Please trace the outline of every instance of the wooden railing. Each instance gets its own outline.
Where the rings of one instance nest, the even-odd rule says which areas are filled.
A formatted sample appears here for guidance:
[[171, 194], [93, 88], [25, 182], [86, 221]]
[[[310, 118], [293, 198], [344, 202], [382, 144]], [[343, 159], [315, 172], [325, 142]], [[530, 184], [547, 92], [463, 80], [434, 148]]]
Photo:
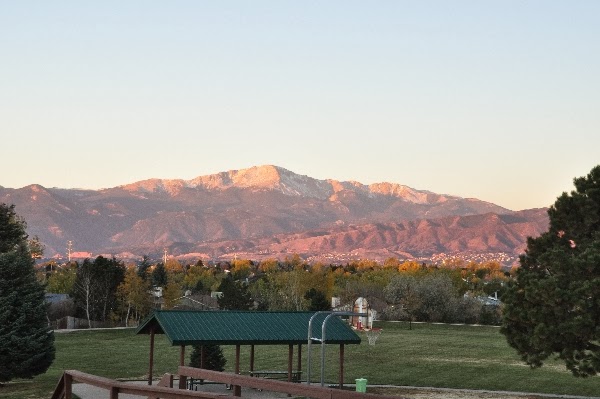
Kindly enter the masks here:
[[[180, 366], [178, 370], [181, 380], [188, 378], [200, 379], [227, 384], [234, 386], [283, 393], [317, 399], [401, 399], [401, 397], [370, 394], [338, 389], [327, 388], [316, 385], [301, 384], [215, 371], [190, 367]], [[191, 399], [195, 398], [220, 399], [229, 395], [173, 388], [173, 376], [168, 374], [164, 376], [158, 386], [141, 385], [122, 382], [73, 370], [67, 370], [60, 379], [51, 398], [56, 399], [72, 399], [72, 383], [78, 382], [87, 384], [107, 390], [109, 399], [118, 399], [119, 393], [145, 396], [149, 399], [159, 398], [170, 399]], [[234, 390], [239, 397], [241, 389]]]
[[72, 386], [73, 382], [78, 382], [87, 384], [107, 390], [109, 399], [118, 399], [119, 393], [145, 396], [151, 398], [180, 399], [205, 398], [206, 399], [219, 399], [227, 395], [177, 389], [168, 387], [141, 385], [131, 384], [89, 374], [74, 370], [66, 370], [60, 380], [51, 399], [72, 399]]
[[371, 394], [322, 387], [318, 385], [308, 385], [248, 376], [183, 366], [179, 366], [178, 371], [179, 375], [184, 377], [208, 380], [242, 387], [303, 396], [308, 398], [321, 399], [401, 399], [400, 397]]

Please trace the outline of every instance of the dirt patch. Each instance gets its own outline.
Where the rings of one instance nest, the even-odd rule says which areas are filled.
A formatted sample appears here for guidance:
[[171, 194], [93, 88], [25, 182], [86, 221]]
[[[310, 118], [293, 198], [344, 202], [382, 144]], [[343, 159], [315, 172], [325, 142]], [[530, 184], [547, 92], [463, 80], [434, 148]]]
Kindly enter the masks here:
[[521, 395], [497, 392], [479, 391], [456, 390], [434, 389], [436, 390], [413, 388], [389, 387], [369, 387], [368, 393], [397, 396], [409, 399], [548, 399], [546, 397], [535, 395]]
[[[504, 360], [484, 359], [452, 358], [430, 357], [423, 357], [422, 360], [425, 361], [432, 362], [437, 364], [442, 362], [449, 363], [462, 363], [485, 364], [489, 364], [494, 365], [501, 364], [504, 366], [517, 367], [524, 368], [522, 367], [530, 368], [527, 364], [523, 362], [508, 362]], [[544, 364], [545, 369], [551, 369], [568, 374], [569, 372], [563, 364], [562, 366], [556, 365], [552, 365]]]

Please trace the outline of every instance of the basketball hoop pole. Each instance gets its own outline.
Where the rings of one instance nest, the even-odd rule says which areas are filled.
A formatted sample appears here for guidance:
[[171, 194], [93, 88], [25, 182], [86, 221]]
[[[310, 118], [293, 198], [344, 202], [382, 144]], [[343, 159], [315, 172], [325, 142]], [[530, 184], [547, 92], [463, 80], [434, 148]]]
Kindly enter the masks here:
[[307, 358], [307, 384], [310, 385], [311, 383], [310, 379], [311, 377], [311, 344], [313, 339], [312, 336], [312, 323], [315, 317], [321, 314], [328, 314], [333, 312], [331, 311], [316, 311], [311, 317], [309, 321], [308, 328], [308, 334], [307, 349], [308, 353]]
[[[307, 370], [307, 384], [310, 385], [311, 371], [311, 343], [313, 339], [321, 342], [321, 386], [324, 386], [325, 351], [326, 337], [326, 329], [327, 323], [332, 316], [357, 316], [361, 317], [368, 316], [368, 313], [345, 312], [325, 311], [318, 311], [310, 317], [308, 329], [308, 340], [307, 345], [308, 349]], [[328, 314], [325, 318], [322, 324], [322, 331], [321, 338], [312, 338], [312, 323], [315, 317], [320, 314]]]

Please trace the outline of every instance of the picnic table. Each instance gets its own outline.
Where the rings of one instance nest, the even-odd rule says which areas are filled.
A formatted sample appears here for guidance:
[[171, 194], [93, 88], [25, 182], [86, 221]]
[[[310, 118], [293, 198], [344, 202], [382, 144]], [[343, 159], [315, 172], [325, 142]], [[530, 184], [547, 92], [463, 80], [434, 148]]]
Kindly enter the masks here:
[[[193, 390], [197, 391], [199, 386], [201, 386], [205, 384], [215, 384], [213, 381], [207, 382], [203, 379], [200, 379], [188, 377], [186, 382], [188, 391], [189, 390]], [[231, 390], [232, 386], [228, 384], [224, 384], [227, 390]], [[217, 385], [221, 383], [216, 383]]]
[[[264, 378], [281, 379], [287, 380], [288, 371], [278, 370], [254, 370], [249, 372], [250, 376], [260, 377]], [[297, 371], [292, 371], [291, 376], [291, 380], [294, 382], [300, 382], [301, 378], [302, 370], [295, 370]]]

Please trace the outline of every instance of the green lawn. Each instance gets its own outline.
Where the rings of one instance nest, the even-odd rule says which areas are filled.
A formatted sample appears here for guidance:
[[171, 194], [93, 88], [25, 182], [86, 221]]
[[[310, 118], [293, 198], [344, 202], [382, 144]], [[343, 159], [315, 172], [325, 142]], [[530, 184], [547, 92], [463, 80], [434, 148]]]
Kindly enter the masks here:
[[[362, 345], [346, 345], [345, 381], [351, 383], [357, 378], [367, 378], [369, 384], [382, 384], [518, 391], [593, 396], [600, 396], [600, 377], [580, 379], [571, 376], [560, 363], [552, 361], [540, 369], [532, 370], [522, 363], [497, 329], [492, 327], [414, 324], [411, 331], [404, 323], [380, 323], [383, 332], [375, 346], [368, 345], [364, 334]], [[57, 356], [53, 365], [47, 373], [32, 380], [11, 382], [0, 389], [0, 398], [48, 398], [64, 369], [74, 369], [111, 378], [143, 379], [147, 372], [149, 336], [135, 336], [133, 330], [116, 330], [112, 331], [80, 331], [56, 335]], [[155, 363], [155, 377], [167, 372], [175, 373], [179, 359], [179, 348], [170, 347], [167, 338], [159, 334], [156, 340]], [[288, 346], [256, 347], [255, 369], [287, 369]], [[327, 348], [326, 381], [334, 384], [338, 379], [338, 347], [330, 344]], [[312, 381], [318, 382], [320, 373], [320, 345], [314, 345], [312, 356]], [[241, 371], [248, 371], [249, 347], [241, 347]], [[229, 371], [234, 367], [234, 347], [224, 347]], [[306, 377], [306, 344], [303, 348], [304, 377]], [[186, 353], [189, 357], [192, 348], [188, 348]]]

